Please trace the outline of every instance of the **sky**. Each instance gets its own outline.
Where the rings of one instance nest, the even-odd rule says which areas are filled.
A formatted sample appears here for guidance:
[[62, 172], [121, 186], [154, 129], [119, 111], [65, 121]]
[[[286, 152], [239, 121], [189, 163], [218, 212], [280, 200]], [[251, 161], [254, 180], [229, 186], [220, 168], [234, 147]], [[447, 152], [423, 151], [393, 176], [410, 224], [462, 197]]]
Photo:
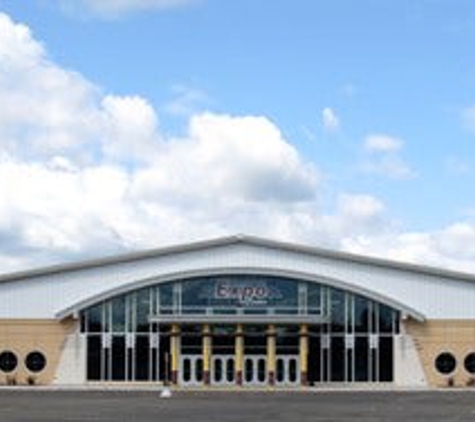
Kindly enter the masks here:
[[267, 0], [0, 0], [0, 273], [235, 234], [245, 234], [475, 273], [475, 39], [475, 3], [471, 0]]

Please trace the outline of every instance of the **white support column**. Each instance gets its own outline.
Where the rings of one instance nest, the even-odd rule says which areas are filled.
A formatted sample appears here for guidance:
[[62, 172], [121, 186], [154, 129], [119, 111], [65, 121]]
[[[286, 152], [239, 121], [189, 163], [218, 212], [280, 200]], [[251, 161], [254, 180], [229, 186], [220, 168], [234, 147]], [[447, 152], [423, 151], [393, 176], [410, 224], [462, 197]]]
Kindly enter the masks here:
[[67, 335], [63, 344], [62, 350], [56, 371], [53, 383], [60, 385], [81, 385], [86, 383], [87, 353], [86, 336], [81, 334], [79, 324], [78, 322], [73, 332], [72, 332]]
[[394, 336], [394, 383], [399, 386], [416, 387], [423, 387], [428, 385], [427, 381], [415, 342], [411, 335], [405, 331], [403, 322], [400, 326], [401, 333]]

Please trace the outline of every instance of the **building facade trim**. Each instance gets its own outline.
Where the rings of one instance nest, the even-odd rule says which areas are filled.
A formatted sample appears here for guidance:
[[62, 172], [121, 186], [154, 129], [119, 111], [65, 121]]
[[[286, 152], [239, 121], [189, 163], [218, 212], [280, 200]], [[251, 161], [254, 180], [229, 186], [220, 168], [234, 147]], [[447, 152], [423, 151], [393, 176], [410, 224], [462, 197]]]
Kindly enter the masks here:
[[334, 278], [325, 277], [318, 275], [301, 272], [282, 269], [257, 267], [227, 267], [223, 268], [201, 269], [189, 271], [181, 271], [176, 273], [166, 274], [132, 282], [89, 297], [85, 300], [80, 301], [56, 313], [56, 318], [60, 320], [71, 315], [75, 315], [81, 310], [91, 306], [99, 302], [107, 300], [115, 296], [153, 285], [206, 276], [229, 275], [245, 275], [243, 274], [276, 276], [285, 277], [297, 280], [312, 282], [340, 289], [367, 297], [367, 298], [387, 305], [400, 311], [404, 317], [411, 317], [420, 322], [425, 321], [425, 315], [415, 309], [387, 296], [353, 284]]

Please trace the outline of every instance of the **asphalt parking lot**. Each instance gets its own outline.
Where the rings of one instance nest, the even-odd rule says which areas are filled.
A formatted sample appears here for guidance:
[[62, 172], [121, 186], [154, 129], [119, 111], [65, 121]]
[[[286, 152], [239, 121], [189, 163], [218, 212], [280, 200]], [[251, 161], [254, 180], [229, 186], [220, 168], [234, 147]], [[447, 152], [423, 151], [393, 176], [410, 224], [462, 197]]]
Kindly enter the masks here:
[[75, 421], [79, 422], [98, 421], [166, 421], [188, 422], [281, 421], [399, 421], [475, 421], [475, 391], [393, 392], [348, 391], [334, 392], [188, 392], [175, 393], [170, 399], [161, 399], [158, 393], [153, 392], [101, 391], [5, 391], [0, 390], [0, 422], [16, 422], [25, 421], [32, 422]]

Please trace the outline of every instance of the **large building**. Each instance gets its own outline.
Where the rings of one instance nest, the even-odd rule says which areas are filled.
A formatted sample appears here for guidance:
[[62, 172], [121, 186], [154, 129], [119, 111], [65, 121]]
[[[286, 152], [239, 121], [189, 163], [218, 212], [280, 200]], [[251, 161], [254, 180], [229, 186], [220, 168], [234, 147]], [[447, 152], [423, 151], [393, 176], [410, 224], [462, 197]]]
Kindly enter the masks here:
[[226, 238], [4, 275], [0, 277], [0, 384], [49, 384], [80, 385], [118, 383], [169, 383], [183, 387], [238, 386], [310, 387], [335, 383], [407, 386], [428, 386], [473, 385], [475, 378], [475, 276], [467, 274], [244, 236]]

